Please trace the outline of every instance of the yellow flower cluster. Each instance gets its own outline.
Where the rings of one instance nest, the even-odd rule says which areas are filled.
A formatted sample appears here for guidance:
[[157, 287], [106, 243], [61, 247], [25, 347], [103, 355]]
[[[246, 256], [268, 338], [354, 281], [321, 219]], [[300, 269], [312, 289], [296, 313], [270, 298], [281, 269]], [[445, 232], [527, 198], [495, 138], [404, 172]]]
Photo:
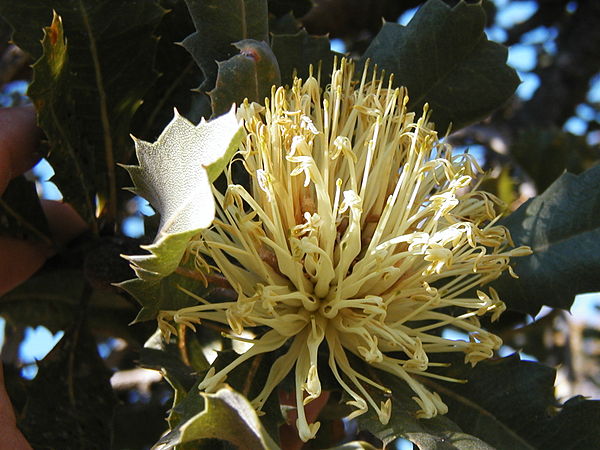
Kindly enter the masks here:
[[[318, 351], [327, 350], [329, 370], [350, 398], [351, 419], [373, 407], [384, 425], [389, 420], [392, 407], [388, 389], [356, 370], [347, 356], [353, 354], [376, 368], [400, 377], [413, 389], [420, 417], [429, 418], [448, 410], [438, 394], [430, 391], [413, 376], [448, 379], [427, 371], [438, 364], [428, 361], [431, 353], [461, 352], [471, 365], [492, 356], [502, 343], [498, 337], [482, 329], [478, 317], [490, 313], [494, 321], [506, 307], [493, 289], [469, 297], [468, 293], [510, 270], [509, 258], [531, 253], [527, 247], [514, 248], [506, 228], [496, 225], [500, 200], [471, 186], [479, 168], [469, 154], [453, 155], [428, 122], [427, 109], [420, 118], [406, 109], [408, 98], [405, 89], [394, 89], [373, 71], [364, 70], [361, 81], [354, 81], [354, 64], [342, 59], [332, 73], [331, 85], [322, 91], [316, 77], [294, 81], [292, 88], [276, 88], [265, 106], [245, 103], [237, 110], [248, 134], [236, 158], [241, 159], [252, 181], [249, 190], [233, 182], [230, 170], [227, 174], [229, 185], [224, 195], [214, 189], [218, 215], [212, 227], [189, 245], [200, 272], [218, 271], [237, 293], [237, 300], [212, 303], [198, 297], [199, 305], [159, 314], [159, 323], [166, 334], [175, 330], [172, 323], [192, 326], [206, 320], [227, 325], [237, 336], [249, 328], [257, 335], [251, 348], [218, 372], [209, 371], [199, 388], [214, 393], [232, 369], [257, 355], [281, 349], [261, 393], [252, 401], [258, 411], [279, 383], [292, 371], [295, 379], [299, 435], [305, 441], [314, 437], [320, 423], [307, 423], [304, 406], [321, 395]], [[439, 331], [448, 325], [469, 335], [469, 341], [441, 338]], [[367, 385], [381, 391], [379, 402], [373, 398]]]

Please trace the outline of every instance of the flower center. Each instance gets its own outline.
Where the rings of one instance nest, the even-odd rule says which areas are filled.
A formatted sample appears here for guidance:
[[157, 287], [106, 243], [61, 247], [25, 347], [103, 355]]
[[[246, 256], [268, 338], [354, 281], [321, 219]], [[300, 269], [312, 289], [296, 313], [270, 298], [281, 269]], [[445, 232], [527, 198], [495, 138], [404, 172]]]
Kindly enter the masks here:
[[[481, 328], [478, 317], [491, 312], [493, 321], [505, 308], [495, 291], [468, 293], [510, 269], [509, 258], [530, 253], [528, 248], [513, 249], [507, 230], [496, 225], [499, 200], [487, 193], [468, 189], [479, 166], [469, 155], [452, 155], [428, 123], [427, 108], [419, 119], [405, 109], [408, 101], [405, 90], [388, 88], [376, 76], [368, 83], [366, 69], [359, 84], [354, 81], [352, 64], [344, 60], [333, 72], [331, 85], [322, 93], [317, 79], [296, 80], [291, 88], [277, 88], [265, 106], [244, 103], [238, 112], [245, 122], [247, 137], [238, 155], [252, 180], [248, 189], [233, 182], [231, 169], [226, 172], [228, 187], [225, 196], [214, 189], [218, 219], [189, 248], [200, 270], [217, 269], [237, 293], [237, 300], [211, 303], [197, 296], [198, 306], [160, 313], [158, 322], [167, 333], [174, 331], [171, 320], [191, 327], [205, 319], [227, 325], [238, 335], [250, 327], [259, 335], [251, 348], [218, 372], [211, 369], [199, 388], [215, 391], [231, 370], [254, 356], [279, 349], [282, 353], [272, 365], [263, 390], [252, 402], [259, 410], [272, 392], [289, 373], [294, 373], [298, 411], [298, 429], [303, 440], [313, 437], [319, 424], [307, 424], [303, 406], [321, 395], [317, 361], [318, 351], [327, 348], [329, 369], [350, 400], [353, 418], [372, 407], [386, 424], [391, 414], [389, 390], [353, 368], [348, 353], [405, 381], [415, 393], [419, 417], [432, 417], [448, 410], [438, 395], [427, 390], [413, 375], [456, 381], [427, 371], [438, 364], [428, 361], [431, 353], [462, 352], [471, 365], [491, 356], [501, 343], [499, 338]], [[467, 341], [442, 338], [439, 330], [449, 325], [469, 336]], [[367, 384], [381, 392], [383, 400], [377, 403], [366, 388]]]

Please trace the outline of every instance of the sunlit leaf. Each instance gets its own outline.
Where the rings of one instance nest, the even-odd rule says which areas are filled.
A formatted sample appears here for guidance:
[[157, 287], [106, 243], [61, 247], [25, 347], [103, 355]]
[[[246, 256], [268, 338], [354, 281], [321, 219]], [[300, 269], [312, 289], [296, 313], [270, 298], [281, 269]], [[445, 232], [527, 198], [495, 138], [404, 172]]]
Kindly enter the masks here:
[[363, 56], [363, 61], [369, 58], [381, 69], [394, 74], [394, 86], [407, 86], [410, 99], [408, 108], [419, 113], [426, 102], [432, 110], [432, 117], [437, 129], [443, 133], [451, 123], [454, 131], [485, 117], [507, 100], [513, 93], [519, 82], [516, 72], [506, 64], [508, 49], [487, 39], [484, 30], [486, 23], [485, 11], [480, 3], [468, 3], [462, 0], [452, 7], [442, 0], [430, 0], [419, 9], [407, 26], [386, 22]]
[[135, 185], [134, 192], [147, 199], [154, 208], [161, 216], [159, 230], [153, 244], [141, 247], [151, 253], [148, 255], [126, 256], [140, 279], [155, 281], [173, 272], [178, 265], [190, 238], [200, 230], [209, 226], [214, 218], [215, 209], [209, 176], [205, 168], [218, 160], [221, 167], [225, 164], [221, 158], [226, 154], [231, 154], [231, 148], [237, 148], [242, 136], [241, 128], [232, 109], [229, 113], [209, 122], [202, 121], [196, 127], [177, 113], [155, 143], [150, 143], [135, 139], [136, 151], [140, 166], [125, 166], [130, 174]]
[[209, 438], [214, 438], [230, 442], [239, 448], [260, 449], [274, 449], [278, 448], [263, 428], [255, 411], [248, 401], [243, 396], [228, 388], [223, 388], [213, 394], [201, 393], [204, 403], [204, 409], [199, 413], [184, 421], [176, 428], [163, 437], [156, 446], [157, 449], [168, 449], [179, 444]]

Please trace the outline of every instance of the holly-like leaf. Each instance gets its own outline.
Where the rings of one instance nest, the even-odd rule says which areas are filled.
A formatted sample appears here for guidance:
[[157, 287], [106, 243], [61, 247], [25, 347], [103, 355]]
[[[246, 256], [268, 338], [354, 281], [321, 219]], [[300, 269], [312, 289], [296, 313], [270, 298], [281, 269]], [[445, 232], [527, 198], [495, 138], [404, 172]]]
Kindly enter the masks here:
[[53, 332], [67, 329], [75, 320], [82, 296], [89, 296], [88, 310], [90, 314], [88, 325], [93, 331], [100, 330], [104, 334], [109, 333], [113, 336], [118, 336], [129, 342], [139, 342], [138, 332], [144, 333], [143, 327], [132, 328], [128, 326], [138, 309], [134, 303], [110, 284], [131, 278], [132, 272], [127, 262], [121, 258], [120, 254], [130, 250], [139, 248], [137, 241], [129, 238], [107, 236], [91, 241], [89, 233], [85, 233], [47, 261], [41, 269], [18, 286], [0, 297], [0, 313], [10, 324], [18, 326], [44, 326]]
[[[143, 96], [155, 81], [157, 75], [153, 69], [156, 41], [152, 33], [164, 14], [164, 10], [153, 1], [109, 0], [99, 3], [94, 0], [58, 0], [51, 2], [36, 0], [22, 2], [0, 1], [0, 13], [15, 31], [13, 35], [14, 42], [36, 57], [42, 54], [33, 66], [33, 81], [28, 92], [38, 111], [38, 121], [50, 144], [49, 162], [56, 168], [55, 182], [65, 198], [94, 229], [96, 220], [94, 199], [97, 194], [101, 205], [106, 204], [106, 217], [109, 222], [116, 220], [117, 192], [125, 178], [120, 179], [115, 166], [116, 162], [126, 162], [132, 150], [129, 132], [131, 119]], [[40, 47], [39, 42], [42, 28], [45, 34]]]
[[389, 422], [383, 425], [380, 421], [376, 412], [371, 408], [364, 414], [358, 417], [358, 422], [361, 429], [370, 431], [386, 445], [400, 437], [410, 440], [420, 448], [425, 449], [433, 448], [442, 450], [473, 449], [481, 449], [490, 450], [494, 448], [479, 438], [464, 432], [460, 427], [445, 416], [438, 416], [431, 419], [422, 420], [416, 418], [416, 413], [419, 408], [412, 398], [415, 394], [403, 381], [396, 377], [380, 371], [375, 371], [378, 381], [391, 390], [392, 405], [392, 414]]
[[221, 114], [230, 109], [233, 103], [239, 104], [245, 99], [263, 104], [265, 97], [269, 97], [272, 85], [279, 85], [281, 81], [278, 63], [275, 56], [267, 43], [253, 40], [244, 40], [233, 44], [241, 52], [226, 61], [218, 62], [218, 74], [215, 88], [209, 93], [214, 114]]
[[460, 426], [463, 430], [484, 440], [495, 448], [534, 449], [588, 448], [594, 442], [599, 442], [600, 432], [597, 426], [597, 419], [600, 412], [600, 401], [585, 401], [579, 398], [572, 399], [559, 408], [554, 393], [555, 370], [535, 362], [523, 361], [516, 354], [499, 360], [481, 362], [474, 369], [465, 365], [453, 364], [450, 375], [467, 380], [466, 384], [443, 385], [436, 381], [431, 388], [440, 394], [449, 407], [448, 417]]
[[270, 13], [278, 17], [288, 14], [292, 15], [296, 17], [301, 17], [308, 13], [313, 6], [312, 0], [268, 0], [269, 13]]
[[39, 373], [27, 389], [27, 405], [19, 416], [19, 426], [32, 447], [41, 449], [54, 448], [69, 449], [73, 448], [104, 449], [111, 447], [111, 424], [116, 401], [109, 380], [111, 374], [98, 354], [95, 340], [83, 322], [79, 322], [68, 330], [56, 346], [39, 365]]
[[[585, 401], [579, 398], [572, 399], [560, 408], [554, 396], [554, 382], [556, 371], [539, 363], [523, 361], [516, 354], [506, 358], [481, 362], [474, 368], [464, 364], [455, 356], [450, 367], [440, 370], [443, 375], [467, 382], [457, 383], [439, 381], [428, 378], [421, 378], [421, 382], [430, 390], [439, 394], [448, 407], [448, 414], [430, 419], [415, 419], [415, 412], [417, 407], [411, 399], [414, 395], [404, 382], [386, 373], [376, 371], [380, 383], [391, 390], [393, 405], [391, 418], [388, 424], [382, 426], [375, 412], [370, 410], [358, 419], [361, 428], [372, 432], [386, 444], [398, 437], [403, 437], [416, 444], [419, 448], [454, 449], [514, 449], [531, 450], [539, 448], [585, 448], [593, 442], [598, 442], [599, 433], [596, 420], [600, 411], [600, 401]], [[568, 443], [580, 443], [580, 446], [569, 447]], [[556, 441], [552, 441], [549, 435], [556, 436]]]
[[[146, 341], [143, 348], [140, 352], [140, 365], [145, 368], [160, 371], [179, 395], [186, 393], [194, 386], [195, 382], [199, 375], [193, 368], [182, 360], [181, 351], [175, 343], [165, 343], [159, 329]], [[208, 368], [208, 363], [205, 364], [204, 373]]]
[[210, 117], [210, 102], [206, 95], [193, 91], [203, 80], [202, 72], [190, 55], [181, 44], [184, 38], [194, 32], [194, 26], [184, 0], [161, 0], [160, 5], [168, 11], [154, 33], [161, 38], [157, 45], [155, 68], [159, 72], [159, 76], [152, 88], [144, 97], [143, 103], [136, 112], [130, 133], [145, 140], [154, 140], [169, 122], [172, 118], [172, 108], [174, 107], [183, 112], [186, 117], [194, 123], [200, 122], [201, 117]]
[[394, 74], [394, 86], [407, 86], [410, 99], [408, 109], [420, 112], [424, 104], [428, 103], [432, 111], [432, 118], [438, 130], [444, 133], [449, 125], [456, 130], [485, 117], [509, 98], [517, 87], [519, 80], [514, 70], [506, 65], [507, 48], [486, 39], [484, 31], [486, 17], [484, 9], [480, 3], [470, 3], [460, 0], [453, 8], [441, 0], [430, 0], [420, 8], [407, 26], [386, 22], [363, 56], [363, 61], [370, 59], [381, 69]]
[[510, 262], [520, 279], [503, 276], [493, 284], [510, 308], [533, 314], [537, 313], [543, 305], [568, 309], [578, 293], [600, 291], [600, 166], [596, 166], [579, 175], [565, 173], [542, 194], [528, 201], [504, 220], [503, 225], [507, 226], [516, 245], [529, 245], [533, 251], [532, 255], [515, 259]]
[[600, 421], [600, 401], [596, 400], [587, 400], [581, 396], [577, 396], [567, 401], [562, 407], [559, 414], [555, 415], [546, 422], [546, 426], [534, 432], [534, 440], [538, 449], [559, 450], [567, 448], [588, 449], [594, 448], [600, 441], [600, 427], [597, 426]]
[[328, 82], [327, 77], [332, 71], [334, 58], [337, 54], [330, 50], [330, 46], [329, 39], [325, 36], [312, 36], [308, 34], [306, 30], [302, 29], [296, 34], [273, 34], [271, 45], [278, 62], [281, 73], [281, 80], [283, 84], [291, 85], [295, 72], [299, 78], [306, 79], [309, 74], [309, 68], [312, 63], [315, 76], [321, 63], [321, 80], [323, 84]]
[[[140, 166], [124, 166], [128, 171], [135, 185], [132, 191], [148, 200], [161, 217], [158, 233], [153, 243], [142, 248], [149, 251], [150, 255], [126, 256], [140, 279], [155, 282], [174, 271], [179, 264], [189, 239], [200, 230], [209, 226], [214, 218], [215, 206], [210, 184], [213, 180], [209, 176], [206, 167], [216, 162], [221, 169], [228, 163], [222, 156], [232, 154], [232, 149], [236, 149], [242, 137], [242, 130], [232, 109], [229, 113], [209, 122], [203, 120], [196, 127], [176, 112], [173, 119], [154, 143], [150, 143], [135, 139], [136, 151]], [[218, 175], [219, 170], [214, 170], [213, 179]], [[140, 284], [134, 281], [128, 285]]]
[[169, 449], [177, 445], [208, 438], [214, 438], [227, 441], [235, 445], [239, 448], [258, 449], [274, 449], [279, 448], [263, 428], [255, 411], [246, 398], [229, 388], [223, 388], [213, 394], [200, 393], [204, 401], [204, 409], [183, 422], [160, 440], [156, 447], [158, 449]]
[[585, 136], [577, 136], [557, 128], [546, 128], [532, 127], [518, 132], [510, 147], [510, 154], [516, 158], [520, 167], [526, 170], [535, 183], [537, 189], [540, 193], [546, 189], [567, 170], [573, 173], [580, 173], [587, 167], [591, 166], [596, 159], [593, 149], [587, 144]]
[[209, 91], [215, 86], [218, 71], [217, 62], [226, 60], [235, 55], [236, 50], [231, 44], [247, 39], [253, 39], [259, 41], [268, 41], [268, 16], [266, 0], [185, 0], [197, 31], [190, 35], [181, 43], [187, 49], [203, 72], [205, 79], [200, 87], [201, 91]]
[[133, 296], [142, 306], [133, 323], [137, 323], [155, 319], [157, 314], [161, 310], [174, 310], [186, 307], [192, 306], [198, 302], [180, 289], [183, 288], [192, 291], [198, 287], [201, 281], [183, 276], [175, 272], [159, 279], [150, 281], [138, 278], [132, 279], [118, 284], [117, 286], [123, 289]]

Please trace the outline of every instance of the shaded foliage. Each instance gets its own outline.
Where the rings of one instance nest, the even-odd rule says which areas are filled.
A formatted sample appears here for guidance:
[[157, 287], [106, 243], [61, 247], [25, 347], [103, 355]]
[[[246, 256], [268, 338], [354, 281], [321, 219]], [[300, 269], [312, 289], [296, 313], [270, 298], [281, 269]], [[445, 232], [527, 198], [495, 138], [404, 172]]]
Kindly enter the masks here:
[[[204, 354], [209, 343], [230, 346], [218, 327], [210, 324], [164, 343], [150, 325], [128, 326], [140, 309], [132, 297], [110, 286], [134, 276], [118, 255], [135, 253], [139, 242], [124, 238], [122, 229], [132, 197], [121, 190], [131, 183], [115, 163], [133, 164], [134, 146], [129, 133], [153, 142], [171, 118], [174, 105], [192, 122], [228, 111], [232, 102], [262, 101], [274, 84], [291, 84], [293, 72], [305, 79], [309, 63], [329, 74], [335, 56], [327, 38], [340, 38], [351, 55], [395, 73], [395, 84], [409, 86], [410, 108], [420, 111], [427, 102], [441, 133], [452, 123], [451, 143], [468, 146], [485, 145], [484, 166], [500, 176], [487, 181], [486, 188], [506, 200], [515, 212], [503, 219], [517, 244], [531, 245], [535, 252], [513, 265], [520, 279], [503, 277], [495, 283], [510, 309], [493, 329], [509, 343], [538, 357], [541, 363], [522, 361], [515, 356], [482, 363], [473, 369], [457, 362], [442, 374], [468, 380], [466, 384], [424, 381], [450, 405], [448, 416], [418, 421], [408, 387], [385, 373], [376, 375], [392, 392], [395, 408], [389, 425], [382, 425], [372, 410], [359, 418], [360, 437], [378, 445], [404, 436], [421, 448], [592, 448], [600, 439], [596, 426], [600, 418], [598, 402], [575, 397], [561, 404], [553, 392], [555, 370], [540, 363], [560, 364], [572, 371], [576, 369], [566, 344], [546, 345], [562, 314], [559, 310], [526, 326], [525, 313], [536, 314], [544, 305], [569, 310], [576, 294], [598, 290], [598, 197], [600, 176], [598, 142], [598, 103], [589, 96], [589, 87], [600, 66], [600, 3], [591, 1], [540, 1], [530, 19], [505, 27], [505, 45], [523, 43], [543, 27], [556, 33], [551, 43], [534, 43], [534, 68], [519, 75], [537, 77], [540, 85], [530, 97], [510, 97], [518, 82], [513, 69], [506, 64], [506, 50], [483, 33], [498, 26], [493, 2], [393, 0], [346, 1], [184, 0], [104, 0], [0, 1], [3, 40], [10, 37], [22, 50], [19, 68], [0, 66], [1, 80], [33, 75], [28, 95], [36, 106], [59, 190], [88, 223], [91, 231], [61, 250], [34, 278], [0, 298], [0, 314], [8, 323], [3, 359], [16, 352], [25, 327], [42, 325], [53, 331], [67, 330], [59, 345], [42, 361], [35, 381], [25, 383], [16, 371], [6, 376], [22, 429], [35, 448], [110, 448], [113, 432], [115, 448], [138, 448], [152, 444], [165, 431], [161, 444], [168, 448], [228, 448], [224, 441], [255, 448], [276, 446], [285, 414], [281, 414], [280, 399], [293, 384], [287, 379], [265, 405], [266, 416], [257, 418], [242, 395], [251, 399], [265, 380], [272, 355], [257, 365], [244, 364], [227, 379], [233, 388], [203, 397], [196, 386], [210, 365]], [[125, 285], [143, 306], [137, 321], [154, 319], [159, 310], [197, 304], [181, 287], [216, 300], [226, 297], [217, 279], [205, 289], [190, 273], [191, 261], [179, 265], [180, 247], [166, 270], [154, 270], [151, 284], [136, 278]], [[50, 241], [32, 183], [17, 178], [0, 200], [0, 232], [23, 238]], [[121, 403], [112, 422], [115, 405], [107, 367], [120, 372], [138, 365], [161, 371], [172, 388], [160, 383], [142, 395], [138, 385], [117, 391]], [[321, 415], [322, 429], [314, 446], [338, 445], [340, 420], [348, 411], [327, 375], [323, 375], [324, 388], [334, 391]], [[190, 185], [180, 167], [165, 166], [160, 174], [167, 180], [179, 177], [184, 180], [174, 197], [183, 200]], [[565, 125], [583, 105], [589, 111], [582, 136], [575, 136]], [[114, 348], [105, 361], [97, 355], [96, 341], [106, 342], [107, 337], [118, 338], [124, 348]], [[426, 3], [406, 27], [394, 23], [402, 13]], [[234, 359], [233, 350], [225, 348], [213, 363], [218, 368]], [[597, 330], [587, 329], [579, 337], [598, 344]], [[541, 194], [522, 204], [525, 191]], [[150, 219], [142, 243], [151, 242]], [[228, 160], [227, 156], [210, 177], [214, 179]], [[185, 241], [199, 227], [188, 227]], [[138, 419], [147, 415], [155, 426]], [[11, 47], [2, 41], [3, 55]], [[167, 422], [161, 421], [172, 403]]]

